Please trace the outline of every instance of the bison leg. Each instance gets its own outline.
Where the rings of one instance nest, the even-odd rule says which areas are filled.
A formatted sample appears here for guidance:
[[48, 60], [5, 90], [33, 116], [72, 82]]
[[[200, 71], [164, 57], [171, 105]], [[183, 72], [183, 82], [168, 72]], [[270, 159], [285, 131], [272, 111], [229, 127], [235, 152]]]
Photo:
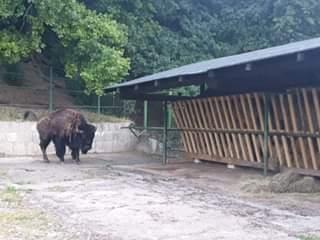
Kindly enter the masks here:
[[39, 144], [43, 155], [43, 159], [45, 162], [49, 162], [48, 156], [47, 155], [46, 150], [51, 140], [52, 139], [41, 139], [40, 142], [40, 144]]
[[56, 151], [56, 155], [57, 155], [61, 162], [64, 162], [64, 157], [66, 149], [65, 143], [62, 139], [58, 138], [55, 138], [54, 141]]
[[71, 156], [72, 154], [72, 158], [74, 161], [75, 159], [78, 164], [80, 162], [79, 155], [79, 149], [72, 149]]

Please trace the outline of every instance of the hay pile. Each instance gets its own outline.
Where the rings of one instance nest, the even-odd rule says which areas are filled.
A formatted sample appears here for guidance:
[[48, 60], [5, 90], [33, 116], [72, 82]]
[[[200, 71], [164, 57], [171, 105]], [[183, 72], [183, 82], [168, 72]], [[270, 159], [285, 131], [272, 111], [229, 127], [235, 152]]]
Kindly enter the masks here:
[[302, 176], [298, 174], [291, 171], [285, 171], [287, 172], [280, 173], [272, 177], [271, 181], [269, 185], [271, 192], [280, 193], [311, 193], [320, 192], [320, 182], [318, 179], [311, 177], [306, 176]]
[[277, 193], [313, 193], [320, 192], [320, 180], [312, 177], [304, 176], [300, 175], [289, 170], [275, 175], [272, 177], [257, 179], [251, 179], [244, 181], [241, 185], [241, 190], [252, 193], [270, 192]]

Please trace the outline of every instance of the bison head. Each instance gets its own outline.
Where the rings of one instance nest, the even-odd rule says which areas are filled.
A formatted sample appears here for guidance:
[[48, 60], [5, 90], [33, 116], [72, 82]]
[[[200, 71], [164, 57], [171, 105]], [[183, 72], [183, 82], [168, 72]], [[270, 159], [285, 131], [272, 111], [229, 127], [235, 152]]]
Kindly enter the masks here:
[[87, 154], [87, 153], [92, 147], [92, 145], [96, 130], [96, 127], [90, 124], [86, 124], [86, 125], [82, 131], [81, 146], [81, 151], [83, 154]]

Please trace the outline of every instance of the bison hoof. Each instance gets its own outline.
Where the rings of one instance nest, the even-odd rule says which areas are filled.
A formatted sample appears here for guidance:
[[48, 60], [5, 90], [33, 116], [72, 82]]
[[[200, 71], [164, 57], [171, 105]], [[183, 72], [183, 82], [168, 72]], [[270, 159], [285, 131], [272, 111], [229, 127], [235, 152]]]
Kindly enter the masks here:
[[50, 161], [46, 159], [47, 160], [43, 160], [43, 163], [48, 163], [46, 164], [50, 163]]

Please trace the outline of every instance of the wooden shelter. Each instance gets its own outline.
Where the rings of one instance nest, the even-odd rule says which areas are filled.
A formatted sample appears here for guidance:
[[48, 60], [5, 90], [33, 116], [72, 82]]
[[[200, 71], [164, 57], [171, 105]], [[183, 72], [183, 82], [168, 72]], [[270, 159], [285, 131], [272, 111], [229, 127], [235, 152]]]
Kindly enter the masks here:
[[[275, 169], [279, 167], [294, 168], [307, 174], [320, 175], [320, 38], [307, 40], [237, 55], [196, 63], [145, 77], [122, 83], [106, 88], [106, 91], [118, 91], [123, 99], [136, 99], [154, 101], [164, 101], [166, 110], [166, 103], [171, 101], [177, 129], [167, 129], [166, 123], [163, 131], [180, 130], [186, 154], [191, 158], [201, 159], [238, 165], [270, 169]], [[163, 90], [182, 87], [189, 85], [195, 85], [200, 87], [201, 91], [199, 95], [193, 97], [176, 95], [162, 94]]]

